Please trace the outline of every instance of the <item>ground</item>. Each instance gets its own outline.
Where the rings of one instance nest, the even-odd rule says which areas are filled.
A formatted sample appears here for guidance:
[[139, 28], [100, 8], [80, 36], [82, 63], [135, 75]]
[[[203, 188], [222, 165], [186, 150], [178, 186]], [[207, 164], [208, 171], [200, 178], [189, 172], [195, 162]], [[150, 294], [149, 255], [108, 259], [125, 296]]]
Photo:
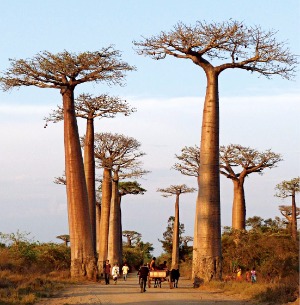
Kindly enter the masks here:
[[250, 305], [257, 304], [238, 295], [226, 295], [220, 291], [203, 291], [193, 288], [192, 281], [182, 278], [179, 281], [178, 288], [170, 289], [168, 282], [162, 282], [162, 288], [147, 287], [146, 293], [141, 293], [138, 283], [138, 279], [135, 274], [130, 274], [126, 282], [122, 277], [118, 279], [116, 286], [111, 279], [109, 286], [102, 282], [98, 283], [88, 283], [72, 286], [62, 291], [55, 297], [39, 301], [36, 305], [78, 305], [82, 304], [99, 305], [130, 304], [135, 305], [193, 305], [197, 304], [206, 305], [218, 304], [231, 305]]

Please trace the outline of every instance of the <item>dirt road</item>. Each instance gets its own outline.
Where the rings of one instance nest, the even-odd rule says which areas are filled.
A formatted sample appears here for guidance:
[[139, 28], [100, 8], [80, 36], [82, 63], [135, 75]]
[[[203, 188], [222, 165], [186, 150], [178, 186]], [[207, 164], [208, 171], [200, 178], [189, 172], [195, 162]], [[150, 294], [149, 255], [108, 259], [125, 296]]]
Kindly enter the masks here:
[[83, 304], [98, 305], [131, 304], [135, 305], [193, 305], [197, 304], [206, 305], [218, 304], [231, 305], [248, 305], [255, 304], [247, 300], [243, 299], [239, 296], [229, 296], [217, 291], [210, 292], [192, 288], [192, 281], [180, 278], [178, 288], [170, 290], [168, 282], [162, 282], [162, 288], [145, 288], [148, 290], [144, 293], [141, 293], [138, 285], [138, 278], [131, 273], [126, 282], [121, 277], [115, 286], [112, 280], [108, 286], [103, 283], [90, 283], [72, 286], [61, 292], [55, 297], [41, 300], [37, 305], [85, 305]]

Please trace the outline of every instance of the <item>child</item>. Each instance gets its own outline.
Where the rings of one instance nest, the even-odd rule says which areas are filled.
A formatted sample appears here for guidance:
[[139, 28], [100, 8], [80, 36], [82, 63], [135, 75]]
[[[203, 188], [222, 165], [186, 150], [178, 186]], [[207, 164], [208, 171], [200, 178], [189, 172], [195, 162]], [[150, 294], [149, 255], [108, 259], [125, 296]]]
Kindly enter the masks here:
[[112, 276], [115, 284], [117, 284], [117, 280], [119, 275], [119, 268], [118, 264], [115, 264], [112, 269]]
[[252, 285], [254, 282], [255, 284], [257, 279], [256, 278], [256, 274], [255, 267], [253, 267], [251, 271], [251, 279]]

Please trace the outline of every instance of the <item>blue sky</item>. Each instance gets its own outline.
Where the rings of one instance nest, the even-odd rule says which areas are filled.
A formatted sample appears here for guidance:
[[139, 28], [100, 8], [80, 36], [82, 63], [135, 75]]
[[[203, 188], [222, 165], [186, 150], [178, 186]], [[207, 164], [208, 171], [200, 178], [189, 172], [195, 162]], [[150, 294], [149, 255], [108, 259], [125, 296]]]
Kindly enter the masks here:
[[[85, 84], [76, 89], [76, 95], [83, 92], [97, 94], [107, 93], [125, 98], [130, 105], [137, 108], [137, 112], [126, 118], [119, 116], [113, 120], [101, 120], [96, 123], [96, 132], [111, 131], [134, 137], [141, 142], [143, 151], [147, 154], [144, 158], [144, 167], [152, 172], [139, 182], [149, 191], [143, 196], [129, 196], [123, 199], [123, 228], [140, 232], [145, 240], [154, 243], [156, 254], [160, 254], [160, 245], [157, 241], [165, 230], [168, 217], [173, 214], [174, 203], [172, 198], [162, 198], [155, 189], [183, 183], [196, 187], [196, 183], [193, 178], [185, 177], [170, 169], [176, 161], [174, 157], [186, 145], [199, 145], [203, 103], [206, 85], [203, 71], [189, 61], [171, 58], [159, 61], [136, 55], [132, 41], [157, 34], [161, 31], [169, 31], [179, 21], [193, 25], [197, 20], [222, 21], [231, 19], [243, 21], [248, 25], [259, 25], [266, 30], [270, 29], [279, 30], [276, 37], [281, 41], [287, 41], [293, 54], [300, 55], [300, 2], [292, 0], [215, 1], [205, 2], [198, 0], [174, 1], [148, 1], [126, 0], [102, 1], [37, 0], [17, 1], [0, 1], [0, 72], [9, 66], [9, 58], [29, 58], [41, 51], [46, 50], [56, 53], [66, 49], [72, 52], [95, 51], [112, 44], [122, 52], [122, 59], [135, 66], [137, 71], [128, 73], [125, 87]], [[58, 90], [22, 88], [8, 92], [0, 92], [0, 134], [2, 142], [0, 157], [0, 201], [2, 212], [0, 216], [0, 232], [10, 233], [18, 230], [30, 232], [35, 239], [42, 241], [56, 241], [55, 236], [68, 233], [65, 189], [52, 183], [54, 178], [62, 174], [64, 167], [62, 124], [52, 125], [44, 129], [43, 118], [62, 101]], [[274, 198], [274, 188], [276, 184], [299, 175], [300, 128], [299, 123], [300, 98], [299, 87], [299, 72], [293, 82], [284, 80], [279, 77], [269, 80], [254, 74], [234, 70], [223, 73], [220, 78], [220, 141], [222, 145], [239, 144], [263, 151], [270, 148], [275, 152], [283, 155], [283, 161], [274, 170], [266, 170], [264, 176], [250, 175], [245, 185], [247, 216], [259, 215], [264, 218], [279, 216], [278, 205], [286, 203]], [[186, 235], [193, 235], [193, 225], [196, 194], [181, 196], [181, 221], [186, 225]], [[221, 177], [222, 226], [231, 224], [232, 183]], [[79, 122], [82, 135], [84, 131], [84, 122]]]

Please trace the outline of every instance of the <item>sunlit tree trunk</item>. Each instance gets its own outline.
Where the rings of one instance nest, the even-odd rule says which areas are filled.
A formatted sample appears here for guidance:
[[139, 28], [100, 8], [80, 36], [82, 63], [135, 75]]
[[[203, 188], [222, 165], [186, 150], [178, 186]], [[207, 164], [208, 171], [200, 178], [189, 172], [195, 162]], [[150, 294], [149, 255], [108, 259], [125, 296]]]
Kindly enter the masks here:
[[178, 269], [179, 267], [179, 194], [176, 194], [175, 209], [175, 216], [174, 223], [173, 236], [172, 255], [172, 263], [171, 268], [174, 269]]
[[244, 179], [239, 179], [237, 180], [232, 180], [234, 185], [234, 194], [232, 210], [232, 228], [234, 229], [241, 230], [245, 230], [246, 214], [245, 196], [244, 193]]
[[103, 273], [103, 265], [107, 258], [108, 252], [108, 240], [109, 226], [110, 208], [111, 204], [112, 186], [112, 180], [111, 169], [107, 168], [103, 169], [102, 193], [101, 211], [100, 228], [99, 245], [98, 264], [98, 268], [99, 272]]
[[295, 190], [293, 190], [292, 193], [292, 214], [291, 229], [292, 237], [296, 242], [297, 238], [297, 222], [296, 205], [295, 194]]
[[101, 204], [97, 203], [99, 204], [96, 204], [96, 252], [99, 253], [100, 235], [100, 227], [101, 211]]
[[94, 146], [94, 127], [93, 118], [87, 118], [87, 124], [86, 133], [84, 147], [84, 166], [88, 197], [89, 205], [89, 212], [92, 230], [93, 246], [95, 253], [96, 251], [96, 213], [95, 178], [95, 169]]
[[62, 89], [61, 92], [63, 98], [64, 118], [64, 137], [66, 173], [66, 184], [68, 203], [69, 223], [71, 250], [71, 277], [77, 277], [86, 276], [90, 279], [96, 279], [96, 268], [93, 247], [92, 232], [90, 222], [87, 191], [80, 143], [77, 122], [74, 107], [74, 98], [72, 89]]
[[118, 185], [119, 179], [117, 170], [114, 173], [112, 185], [111, 210], [110, 211], [109, 231], [108, 246], [108, 258], [113, 264], [115, 263], [122, 264], [122, 259], [120, 256], [121, 251], [120, 248], [120, 215], [119, 196]]
[[219, 165], [219, 108], [218, 85], [218, 77], [213, 68], [205, 70], [207, 78], [207, 85], [203, 115], [201, 139], [199, 179], [199, 187], [196, 205], [195, 227], [194, 232], [195, 234], [194, 239], [196, 247], [193, 252], [193, 277], [196, 282], [206, 281], [213, 277], [220, 280], [222, 275], [221, 256], [221, 234], [220, 211], [220, 188]]

